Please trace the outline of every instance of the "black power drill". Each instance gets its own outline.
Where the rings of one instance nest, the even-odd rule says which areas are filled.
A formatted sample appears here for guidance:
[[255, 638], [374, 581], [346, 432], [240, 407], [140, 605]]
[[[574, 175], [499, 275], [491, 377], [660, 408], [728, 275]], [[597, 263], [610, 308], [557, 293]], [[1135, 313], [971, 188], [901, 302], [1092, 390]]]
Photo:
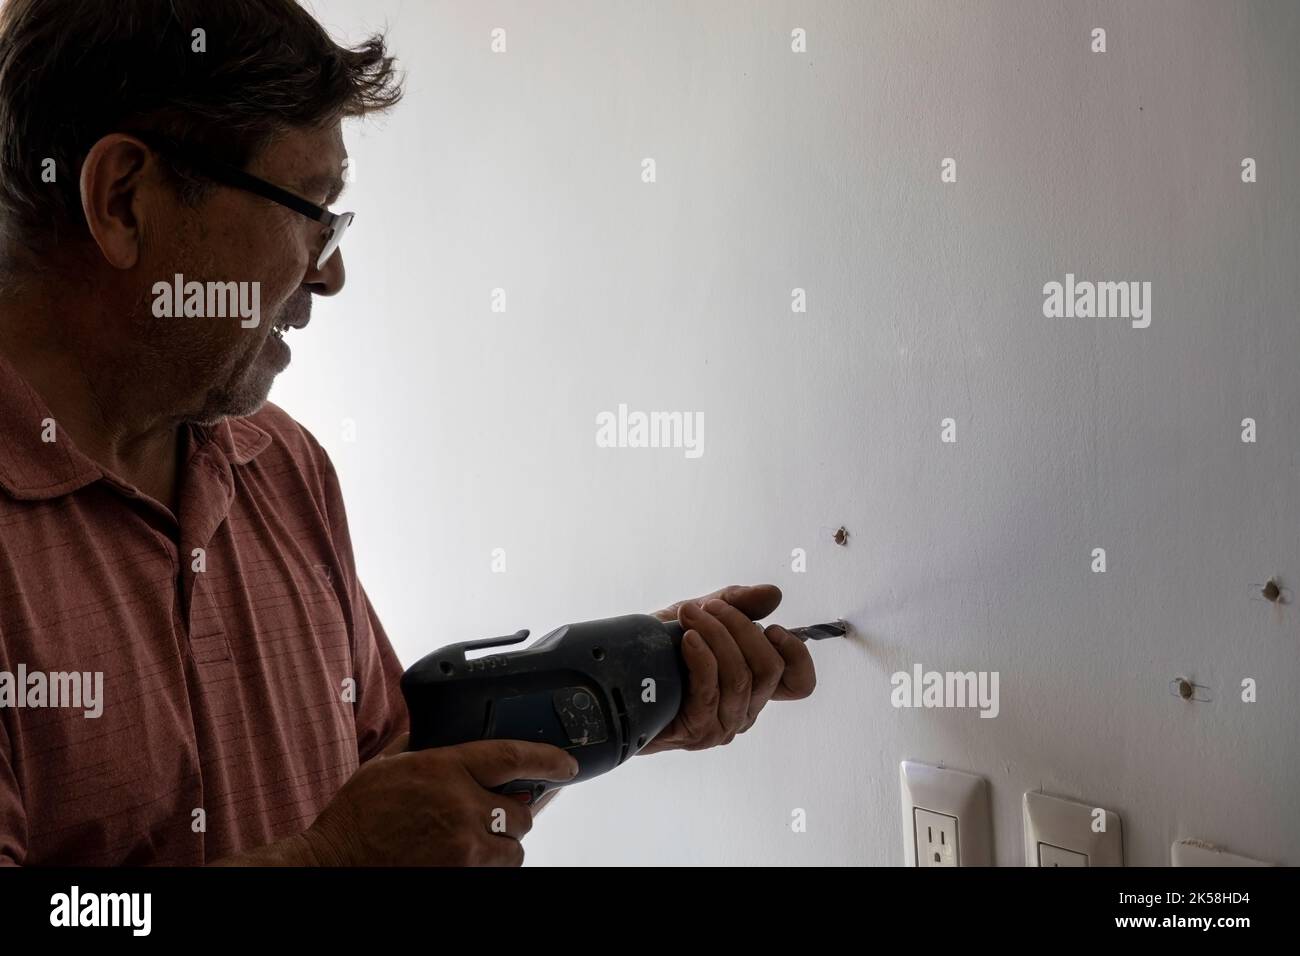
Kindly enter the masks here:
[[[566, 625], [548, 633], [527, 649], [468, 660], [467, 651], [520, 644], [530, 635], [526, 629], [512, 635], [449, 645], [422, 658], [405, 672], [400, 683], [410, 717], [410, 750], [449, 746], [482, 739], [510, 739], [548, 743], [567, 750], [581, 766], [571, 781], [516, 780], [494, 789], [502, 794], [525, 794], [530, 805], [549, 790], [597, 776], [619, 766], [657, 736], [678, 713], [688, 677], [680, 646], [685, 629], [676, 621], [665, 623], [650, 615], [634, 614]], [[802, 640], [842, 637], [849, 631], [845, 621], [789, 630]]]

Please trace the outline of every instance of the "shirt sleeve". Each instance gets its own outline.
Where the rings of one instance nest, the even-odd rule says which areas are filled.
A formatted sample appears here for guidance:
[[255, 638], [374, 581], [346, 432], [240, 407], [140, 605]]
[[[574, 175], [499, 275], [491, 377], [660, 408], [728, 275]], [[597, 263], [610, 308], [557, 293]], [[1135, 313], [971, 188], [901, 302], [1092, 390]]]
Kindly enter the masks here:
[[394, 738], [407, 731], [409, 722], [405, 703], [400, 691], [400, 679], [404, 670], [357, 574], [339, 479], [331, 460], [323, 448], [313, 441], [321, 458], [324, 477], [325, 502], [334, 548], [343, 577], [340, 588], [346, 596], [345, 609], [349, 616], [356, 695], [354, 714], [359, 762], [364, 763], [381, 752]]

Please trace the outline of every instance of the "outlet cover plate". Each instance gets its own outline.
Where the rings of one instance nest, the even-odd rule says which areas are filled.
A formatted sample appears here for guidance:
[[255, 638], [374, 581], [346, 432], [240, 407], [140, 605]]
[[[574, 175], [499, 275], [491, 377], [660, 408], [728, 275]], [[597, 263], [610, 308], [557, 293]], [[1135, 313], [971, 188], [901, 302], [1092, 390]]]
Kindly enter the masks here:
[[[1024, 794], [1023, 807], [1025, 851], [1025, 866], [1040, 867], [1040, 843], [1047, 846], [1049, 859], [1061, 862], [1059, 851], [1069, 851], [1086, 856], [1086, 866], [1123, 866], [1122, 827], [1118, 813], [1030, 790]], [[1104, 832], [1094, 832], [1093, 823], [1098, 818], [1096, 810], [1104, 814]]]
[[957, 819], [956, 866], [993, 866], [990, 809], [987, 780], [977, 775], [906, 760], [900, 764], [905, 862], [910, 868], [918, 865], [916, 839], [916, 809]]

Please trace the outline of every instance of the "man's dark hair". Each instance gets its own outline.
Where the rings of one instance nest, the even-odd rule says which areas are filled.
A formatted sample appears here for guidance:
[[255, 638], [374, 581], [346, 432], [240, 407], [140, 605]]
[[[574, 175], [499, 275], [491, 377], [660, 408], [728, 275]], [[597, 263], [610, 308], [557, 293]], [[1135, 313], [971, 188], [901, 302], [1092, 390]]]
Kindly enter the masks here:
[[[5, 0], [0, 15], [0, 268], [14, 266], [13, 255], [21, 249], [39, 255], [62, 241], [87, 235], [79, 191], [80, 166], [94, 143], [108, 133], [133, 127], [153, 129], [235, 165], [245, 166], [276, 133], [292, 128], [314, 128], [345, 118], [389, 109], [401, 98], [401, 84], [380, 34], [353, 48], [340, 47], [296, 0]], [[208, 188], [175, 169], [184, 199], [194, 202]], [[46, 159], [53, 159], [57, 181], [49, 184], [41, 178]], [[195, 52], [195, 31], [201, 30], [206, 52]]]

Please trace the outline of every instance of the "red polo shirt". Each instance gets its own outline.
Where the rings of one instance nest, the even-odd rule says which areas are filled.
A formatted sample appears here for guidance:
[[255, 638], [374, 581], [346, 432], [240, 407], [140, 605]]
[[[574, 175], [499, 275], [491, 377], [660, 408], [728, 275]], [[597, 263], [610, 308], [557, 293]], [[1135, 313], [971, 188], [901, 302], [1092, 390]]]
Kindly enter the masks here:
[[[305, 830], [352, 772], [406, 728], [406, 711], [397, 686], [402, 668], [357, 578], [338, 478], [325, 451], [307, 431], [273, 403], [245, 419], [227, 419], [214, 428], [187, 426], [178, 515], [81, 454], [56, 427], [53, 443], [42, 440], [50, 413], [38, 394], [0, 356], [0, 864], [201, 864]], [[72, 700], [72, 672], [82, 674], [82, 706], [49, 706]], [[102, 675], [102, 699], [88, 707], [97, 673]]]

